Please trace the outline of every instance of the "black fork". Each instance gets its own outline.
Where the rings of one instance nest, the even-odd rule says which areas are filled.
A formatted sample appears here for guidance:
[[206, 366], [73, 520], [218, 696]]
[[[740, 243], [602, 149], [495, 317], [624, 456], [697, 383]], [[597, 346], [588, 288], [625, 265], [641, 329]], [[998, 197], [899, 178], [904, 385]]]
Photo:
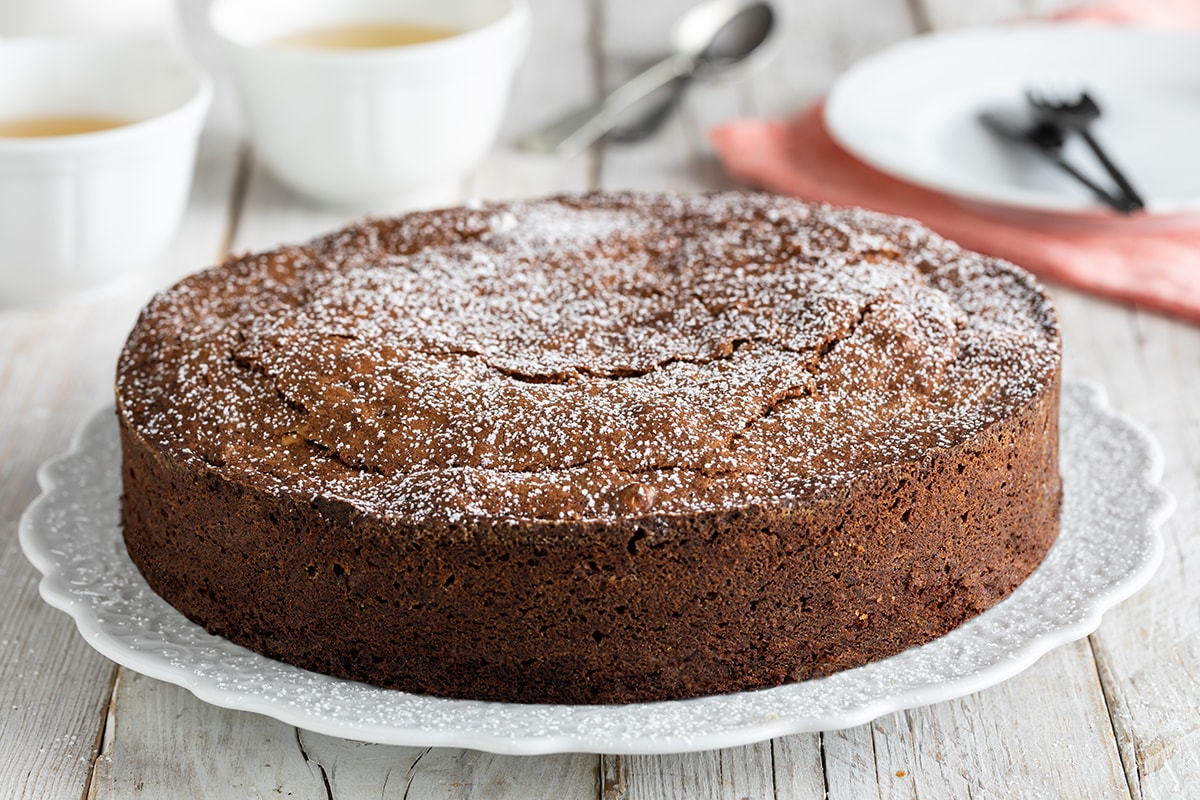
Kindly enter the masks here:
[[1080, 135], [1120, 190], [1131, 211], [1145, 208], [1144, 200], [1102, 147], [1091, 130], [1092, 123], [1102, 115], [1101, 107], [1086, 90], [1073, 100], [1055, 97], [1032, 90], [1026, 90], [1026, 98], [1042, 120], [1055, 124], [1065, 131], [1075, 132]]

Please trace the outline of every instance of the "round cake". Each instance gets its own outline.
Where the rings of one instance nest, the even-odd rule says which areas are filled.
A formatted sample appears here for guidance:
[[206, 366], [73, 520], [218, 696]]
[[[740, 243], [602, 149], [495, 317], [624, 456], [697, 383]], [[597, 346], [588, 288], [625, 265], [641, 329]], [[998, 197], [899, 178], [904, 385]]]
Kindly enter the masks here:
[[482, 204], [364, 222], [309, 243], [231, 259], [161, 292], [143, 311], [119, 359], [116, 392], [123, 450], [122, 524], [129, 553], [155, 591], [203, 627], [262, 654], [323, 673], [422, 694], [481, 700], [585, 704], [664, 700], [755, 689], [825, 675], [926, 643], [999, 602], [1033, 571], [1056, 538], [1061, 501], [1057, 428], [1061, 346], [1052, 307], [1033, 279], [1010, 264], [962, 250], [911, 221], [756, 194], [662, 195], [596, 193], [524, 202]]

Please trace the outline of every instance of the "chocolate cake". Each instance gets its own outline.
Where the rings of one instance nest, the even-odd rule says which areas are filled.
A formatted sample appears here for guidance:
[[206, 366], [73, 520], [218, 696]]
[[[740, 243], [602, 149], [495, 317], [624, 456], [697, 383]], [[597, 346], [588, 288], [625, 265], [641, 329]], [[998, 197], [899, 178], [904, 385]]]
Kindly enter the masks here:
[[307, 244], [232, 258], [161, 293], [144, 310], [120, 358], [116, 387], [123, 451], [122, 525], [129, 553], [156, 592], [205, 628], [273, 658], [332, 675], [423, 694], [510, 702], [621, 703], [742, 691], [820, 676], [885, 657], [940, 636], [1004, 598], [1038, 565], [1057, 534], [1061, 492], [1056, 453], [1061, 348], [1052, 308], [1032, 278], [1011, 265], [960, 249], [910, 221], [742, 192], [695, 196], [598, 193], [525, 202], [485, 204], [364, 222]]

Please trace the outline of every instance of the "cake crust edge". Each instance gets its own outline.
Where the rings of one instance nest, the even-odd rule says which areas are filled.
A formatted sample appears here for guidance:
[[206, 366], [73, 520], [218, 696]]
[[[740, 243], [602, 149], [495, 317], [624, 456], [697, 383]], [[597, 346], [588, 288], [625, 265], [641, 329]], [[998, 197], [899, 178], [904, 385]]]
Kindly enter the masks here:
[[930, 450], [923, 459], [880, 468], [818, 497], [792, 503], [680, 515], [585, 521], [492, 520], [408, 525], [363, 514], [345, 501], [263, 493], [205, 467], [182, 464], [138, 433], [118, 410], [122, 447], [122, 526], [128, 552], [156, 593], [204, 628], [257, 652], [317, 672], [421, 694], [488, 701], [584, 704], [658, 701], [757, 689], [818, 677], [880, 659], [941, 636], [1008, 596], [1039, 564], [1057, 536], [1062, 497], [1058, 468], [1058, 373], [1052, 375], [1039, 395], [1015, 413], [950, 448]]

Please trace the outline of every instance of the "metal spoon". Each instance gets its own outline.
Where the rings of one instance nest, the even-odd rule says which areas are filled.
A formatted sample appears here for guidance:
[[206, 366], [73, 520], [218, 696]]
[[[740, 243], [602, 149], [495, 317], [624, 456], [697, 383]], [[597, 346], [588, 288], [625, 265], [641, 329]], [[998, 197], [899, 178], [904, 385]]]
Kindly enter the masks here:
[[775, 15], [769, 3], [758, 0], [710, 0], [689, 10], [678, 21], [671, 32], [672, 50], [671, 54], [613, 91], [600, 101], [575, 111], [519, 141], [521, 148], [536, 152], [573, 156], [580, 153], [615, 127], [625, 111], [654, 92], [674, 82], [673, 90], [662, 105], [650, 113], [648, 124], [656, 127], [673, 108], [691, 80], [706, 78], [745, 59], [766, 40], [774, 27]]

